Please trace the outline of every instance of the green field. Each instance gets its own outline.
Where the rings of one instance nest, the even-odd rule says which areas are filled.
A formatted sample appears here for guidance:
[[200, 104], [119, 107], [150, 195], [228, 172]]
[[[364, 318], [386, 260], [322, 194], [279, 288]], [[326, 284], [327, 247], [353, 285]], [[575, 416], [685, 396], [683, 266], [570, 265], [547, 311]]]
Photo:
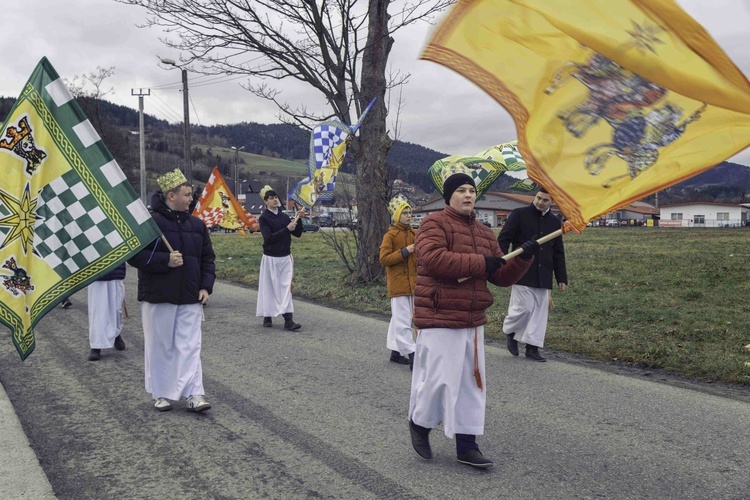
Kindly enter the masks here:
[[[553, 292], [554, 307], [550, 316], [545, 347], [584, 355], [592, 359], [665, 370], [692, 379], [750, 385], [750, 353], [743, 352], [743, 346], [750, 343], [750, 256], [748, 229], [675, 229], [637, 227], [633, 228], [589, 228], [580, 235], [564, 235], [570, 283], [567, 292]], [[346, 273], [319, 233], [305, 233], [302, 238], [293, 242], [295, 261], [294, 295], [335, 307], [380, 314], [386, 317], [390, 312], [385, 285], [353, 286], [346, 281]], [[257, 287], [262, 238], [257, 234], [242, 237], [232, 234], [216, 234], [213, 239], [217, 255], [217, 274], [223, 279]], [[496, 302], [488, 311], [487, 335], [503, 338], [501, 327], [509, 297], [509, 289], [493, 288]]]

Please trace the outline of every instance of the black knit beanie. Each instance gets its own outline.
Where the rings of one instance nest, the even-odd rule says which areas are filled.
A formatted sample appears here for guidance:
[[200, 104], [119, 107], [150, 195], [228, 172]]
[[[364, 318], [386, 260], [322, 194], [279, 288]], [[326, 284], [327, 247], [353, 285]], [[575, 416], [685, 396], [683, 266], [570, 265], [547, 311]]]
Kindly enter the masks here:
[[452, 195], [457, 188], [465, 184], [469, 184], [473, 187], [476, 188], [473, 178], [466, 174], [462, 173], [457, 173], [452, 175], [445, 180], [443, 187], [444, 199], [446, 204], [448, 205], [452, 196]]

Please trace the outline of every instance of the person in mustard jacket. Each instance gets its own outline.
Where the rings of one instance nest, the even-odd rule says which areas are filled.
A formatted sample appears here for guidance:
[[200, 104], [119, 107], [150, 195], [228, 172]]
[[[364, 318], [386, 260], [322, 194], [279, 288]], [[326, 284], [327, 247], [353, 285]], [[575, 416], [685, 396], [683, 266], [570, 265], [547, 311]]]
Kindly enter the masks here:
[[414, 250], [415, 232], [410, 225], [412, 213], [408, 199], [399, 193], [390, 201], [388, 209], [392, 216], [393, 223], [384, 236], [380, 248], [380, 263], [386, 267], [387, 286], [390, 299], [392, 315], [389, 326], [386, 345], [391, 351], [390, 361], [401, 364], [408, 364], [413, 368], [415, 344], [412, 326], [413, 298], [417, 272]]

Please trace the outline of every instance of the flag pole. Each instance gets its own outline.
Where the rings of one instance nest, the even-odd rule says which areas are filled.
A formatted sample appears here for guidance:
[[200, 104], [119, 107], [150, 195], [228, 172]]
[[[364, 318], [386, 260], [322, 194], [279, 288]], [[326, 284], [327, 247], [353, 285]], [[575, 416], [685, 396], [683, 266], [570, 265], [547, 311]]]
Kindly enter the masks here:
[[162, 233], [161, 238], [162, 240], [168, 249], [170, 253], [174, 252], [174, 250], [164, 235]]
[[[561, 236], [564, 232], [562, 228], [561, 228], [538, 239], [537, 242], [540, 245], [557, 237]], [[506, 262], [518, 256], [523, 253], [523, 249], [519, 247], [515, 249], [511, 252], [507, 254], [502, 257]], [[460, 283], [472, 278], [468, 277], [467, 277], [456, 280]]]

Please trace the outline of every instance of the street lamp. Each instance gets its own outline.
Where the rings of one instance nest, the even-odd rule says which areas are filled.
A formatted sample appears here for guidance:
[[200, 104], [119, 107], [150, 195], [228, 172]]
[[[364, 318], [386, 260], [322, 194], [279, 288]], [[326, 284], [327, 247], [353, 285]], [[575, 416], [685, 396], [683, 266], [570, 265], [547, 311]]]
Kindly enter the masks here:
[[238, 159], [239, 151], [243, 150], [244, 146], [240, 147], [239, 149], [233, 146], [230, 148], [235, 151], [234, 168], [234, 194], [236, 198], [239, 198], [238, 187]]
[[188, 84], [187, 70], [177, 65], [177, 63], [172, 59], [159, 57], [162, 64], [173, 66], [181, 70], [183, 89], [184, 126], [183, 135], [184, 133], [184, 145], [183, 158], [185, 162], [188, 181], [192, 183], [192, 166], [190, 158], [191, 156], [190, 130], [189, 123], [189, 107]]

